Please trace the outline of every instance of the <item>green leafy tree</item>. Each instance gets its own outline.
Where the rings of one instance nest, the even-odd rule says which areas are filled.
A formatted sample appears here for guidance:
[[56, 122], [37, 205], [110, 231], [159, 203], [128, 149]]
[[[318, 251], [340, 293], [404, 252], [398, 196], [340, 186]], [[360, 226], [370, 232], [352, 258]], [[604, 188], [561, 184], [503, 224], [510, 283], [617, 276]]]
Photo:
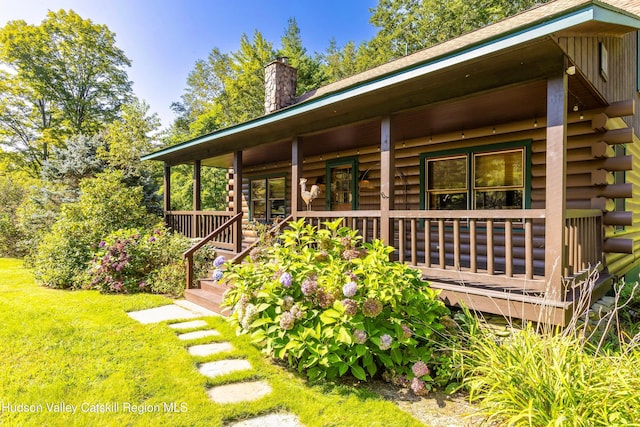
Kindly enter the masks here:
[[328, 82], [336, 81], [347, 77], [357, 73], [357, 65], [356, 61], [358, 49], [353, 41], [347, 42], [340, 50], [338, 47], [335, 38], [332, 38], [329, 46], [322, 56], [323, 68], [325, 74]]
[[0, 122], [2, 126], [1, 143], [24, 151], [35, 171], [43, 159], [48, 158], [48, 147], [52, 144], [62, 145], [65, 138], [73, 134], [93, 135], [118, 116], [120, 107], [131, 95], [131, 85], [125, 68], [130, 66], [130, 61], [115, 43], [115, 35], [105, 25], [95, 24], [72, 11], [60, 10], [56, 12], [50, 11], [40, 25], [30, 25], [21, 20], [8, 22], [0, 31], [0, 63], [9, 69], [4, 76], [9, 82], [0, 86]]
[[239, 50], [231, 54], [232, 61], [230, 65], [231, 74], [225, 81], [225, 91], [217, 98], [222, 105], [223, 123], [226, 126], [243, 122], [264, 114], [264, 95], [265, 91], [264, 80], [264, 68], [275, 56], [275, 52], [271, 43], [267, 41], [261, 33], [256, 30], [251, 41], [245, 33], [241, 37]]
[[284, 34], [281, 39], [281, 48], [277, 51], [277, 56], [288, 58], [291, 65], [297, 69], [297, 95], [299, 96], [308, 91], [323, 85], [327, 79], [321, 67], [321, 61], [319, 57], [313, 58], [307, 54], [307, 50], [303, 45], [300, 30], [294, 17], [290, 18]]
[[19, 168], [16, 168], [12, 160], [12, 153], [6, 153], [0, 150], [0, 256], [23, 256], [25, 247], [21, 247], [20, 243], [23, 238], [23, 231], [20, 226], [16, 212], [29, 196], [31, 187], [35, 180]]
[[144, 204], [151, 213], [162, 214], [161, 201], [158, 192], [162, 173], [160, 165], [154, 162], [140, 162], [141, 156], [152, 151], [156, 147], [159, 134], [160, 121], [156, 113], [149, 114], [149, 105], [137, 99], [122, 106], [120, 118], [108, 124], [104, 132], [104, 144], [98, 147], [96, 155], [98, 159], [105, 161], [110, 169], [121, 170], [124, 174], [123, 180], [126, 185], [132, 187], [141, 186], [144, 191]]
[[372, 11], [370, 22], [379, 29], [375, 37], [360, 50], [360, 63], [368, 63], [371, 67], [431, 46], [493, 23], [539, 4], [545, 3], [550, 0], [379, 0], [378, 4]]

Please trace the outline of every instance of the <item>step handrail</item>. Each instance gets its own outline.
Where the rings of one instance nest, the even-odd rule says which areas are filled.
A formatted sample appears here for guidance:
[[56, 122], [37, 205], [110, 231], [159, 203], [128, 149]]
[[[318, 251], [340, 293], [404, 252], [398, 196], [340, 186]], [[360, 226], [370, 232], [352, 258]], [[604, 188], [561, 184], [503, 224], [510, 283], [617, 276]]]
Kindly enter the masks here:
[[[187, 269], [186, 279], [187, 283], [187, 289], [190, 288], [193, 281], [193, 256], [196, 251], [230, 227], [234, 224], [242, 219], [243, 213], [241, 212], [231, 218], [223, 224], [183, 253], [183, 257], [186, 259]], [[237, 235], [235, 239], [242, 239], [242, 235]]]
[[[244, 250], [236, 255], [231, 261], [232, 263], [237, 264], [241, 262], [260, 242], [260, 239], [258, 239]], [[293, 215], [289, 215], [281, 221], [272, 227], [267, 233], [269, 235], [273, 235], [281, 230], [293, 219]]]

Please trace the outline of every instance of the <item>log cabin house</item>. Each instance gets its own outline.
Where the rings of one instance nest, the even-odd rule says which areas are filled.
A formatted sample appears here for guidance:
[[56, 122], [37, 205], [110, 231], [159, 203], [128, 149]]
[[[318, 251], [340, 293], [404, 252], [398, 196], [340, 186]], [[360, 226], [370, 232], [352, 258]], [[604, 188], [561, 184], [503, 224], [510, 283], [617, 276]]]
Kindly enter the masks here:
[[[573, 311], [577, 286], [593, 269], [600, 271], [595, 288], [589, 290], [596, 299], [621, 277], [637, 281], [640, 246], [640, 145], [637, 137], [640, 115], [635, 106], [640, 90], [639, 57], [640, 2], [636, 0], [557, 0], [462, 36], [295, 97], [296, 70], [280, 59], [265, 66], [266, 110], [264, 116], [146, 155], [144, 159], [165, 162], [165, 207], [167, 224], [192, 237], [208, 236], [219, 248], [240, 254], [254, 236], [245, 225], [250, 221], [273, 222], [302, 217], [314, 225], [341, 216], [366, 239], [380, 238], [396, 249], [393, 257], [422, 271], [424, 280], [442, 291], [440, 296], [451, 306], [461, 302], [482, 311], [539, 321], [543, 304], [552, 323], [565, 324]], [[229, 168], [229, 209], [225, 213], [200, 210], [201, 167]], [[194, 166], [194, 211], [171, 211], [170, 167], [188, 163]], [[187, 289], [187, 298], [206, 304], [208, 292], [204, 289]], [[314, 184], [321, 192], [308, 207], [301, 196]], [[299, 185], [301, 177], [306, 179], [306, 189]]]

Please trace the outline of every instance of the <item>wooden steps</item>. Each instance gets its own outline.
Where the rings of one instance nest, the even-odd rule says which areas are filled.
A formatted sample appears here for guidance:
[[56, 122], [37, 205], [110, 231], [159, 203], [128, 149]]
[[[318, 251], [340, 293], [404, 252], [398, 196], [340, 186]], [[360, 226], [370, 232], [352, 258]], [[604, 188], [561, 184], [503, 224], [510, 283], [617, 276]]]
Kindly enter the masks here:
[[227, 286], [216, 282], [210, 279], [202, 279], [200, 282], [200, 289], [186, 289], [184, 295], [186, 300], [194, 303], [222, 315], [227, 315], [229, 311], [221, 306], [223, 299], [223, 293], [227, 290]]

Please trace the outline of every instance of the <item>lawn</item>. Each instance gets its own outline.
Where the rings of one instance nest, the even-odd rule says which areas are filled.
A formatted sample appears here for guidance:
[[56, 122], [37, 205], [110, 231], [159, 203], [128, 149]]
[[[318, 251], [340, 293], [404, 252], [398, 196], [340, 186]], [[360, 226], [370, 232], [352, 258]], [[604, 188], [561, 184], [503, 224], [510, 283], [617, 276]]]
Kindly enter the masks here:
[[[92, 291], [60, 291], [37, 286], [20, 259], [0, 259], [0, 425], [99, 426], [216, 426], [255, 415], [276, 411], [295, 413], [306, 426], [421, 426], [419, 422], [376, 395], [357, 388], [329, 384], [310, 386], [302, 379], [269, 363], [244, 337], [239, 337], [218, 317], [206, 318], [207, 322], [222, 333], [222, 337], [202, 338], [199, 343], [223, 340], [231, 341], [236, 350], [232, 356], [247, 357], [256, 369], [250, 372], [210, 380], [197, 371], [196, 363], [219, 359], [226, 356], [194, 358], [187, 353], [185, 344], [167, 324], [143, 325], [131, 319], [125, 312], [171, 303], [167, 298], [151, 295], [105, 295]], [[237, 380], [243, 376], [267, 380], [274, 390], [269, 396], [248, 404], [217, 405], [206, 397], [207, 387]]]

